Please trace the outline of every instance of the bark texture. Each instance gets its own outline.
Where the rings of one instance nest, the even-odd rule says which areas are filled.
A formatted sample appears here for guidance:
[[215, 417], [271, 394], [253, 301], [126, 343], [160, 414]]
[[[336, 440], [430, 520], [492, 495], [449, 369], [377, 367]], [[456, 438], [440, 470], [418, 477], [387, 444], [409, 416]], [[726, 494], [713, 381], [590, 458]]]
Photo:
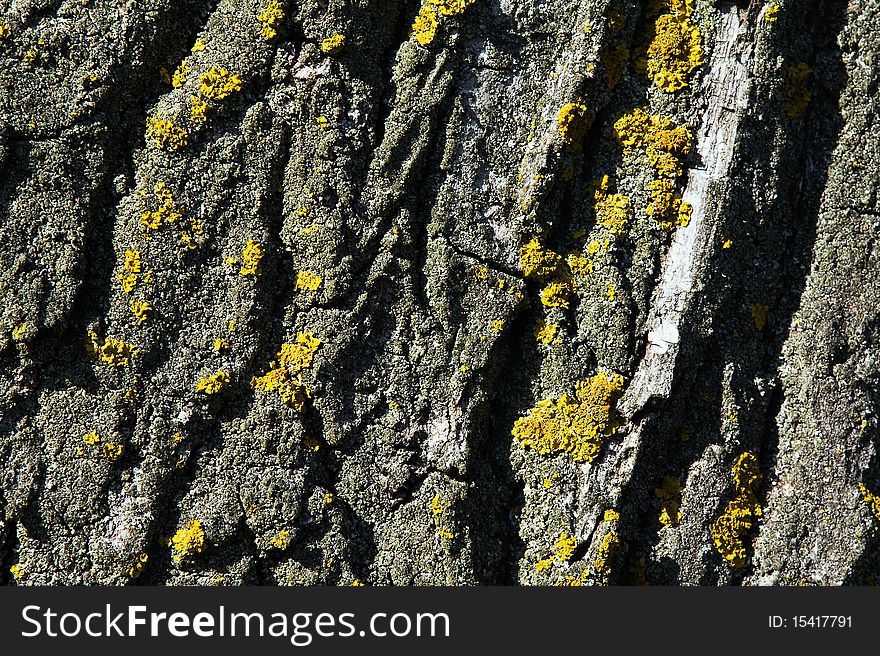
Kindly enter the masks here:
[[[0, 581], [23, 584], [683, 584], [872, 584], [879, 565], [880, 465], [877, 460], [880, 311], [879, 175], [880, 5], [876, 0], [743, 2], [580, 0], [305, 0], [279, 3], [282, 19], [267, 18], [267, 0], [0, 0]], [[581, 462], [565, 451], [540, 453], [512, 435], [514, 424], [545, 400], [557, 401], [602, 371], [624, 377], [596, 458]], [[637, 108], [687, 128], [694, 139], [673, 187], [692, 211], [686, 224], [665, 230], [649, 215], [654, 174], [645, 153], [622, 145], [614, 123]], [[680, 90], [663, 90], [646, 72], [644, 59], [665, 14], [699, 28], [701, 60]], [[533, 241], [568, 260], [562, 302], [540, 296], [552, 280], [525, 274], [521, 248]], [[595, 206], [603, 175], [631, 205], [625, 230], [609, 231]], [[436, 34], [424, 45], [410, 32], [419, 11], [436, 15]], [[584, 136], [562, 130], [561, 112], [570, 102], [585, 109], [573, 124]], [[743, 454], [753, 454], [758, 475], [745, 487], [736, 476]], [[723, 518], [745, 556], [724, 555]], [[300, 359], [284, 371], [283, 344], [292, 344]], [[272, 370], [287, 387], [258, 382]]]

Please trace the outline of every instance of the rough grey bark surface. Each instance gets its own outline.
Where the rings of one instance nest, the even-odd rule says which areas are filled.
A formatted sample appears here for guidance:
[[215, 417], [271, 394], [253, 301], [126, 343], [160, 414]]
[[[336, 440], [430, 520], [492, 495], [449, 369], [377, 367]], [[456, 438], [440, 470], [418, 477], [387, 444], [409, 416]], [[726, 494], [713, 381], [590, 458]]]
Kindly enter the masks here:
[[[880, 323], [879, 164], [880, 4], [874, 0], [694, 3], [705, 59], [680, 92], [662, 92], [630, 60], [616, 81], [608, 57], [623, 43], [635, 54], [651, 19], [650, 3], [611, 0], [477, 0], [458, 15], [443, 16], [433, 42], [422, 46], [409, 32], [422, 4], [413, 0], [305, 0], [287, 3], [275, 38], [259, 33], [263, 0], [4, 0], [0, 16], [10, 33], [0, 47], [0, 578], [21, 584], [560, 584], [576, 582], [712, 585], [873, 583], [880, 553], [869, 491], [880, 488], [876, 450]], [[620, 373], [625, 381], [616, 430], [592, 462], [526, 449], [510, 430], [541, 399], [558, 398], [601, 370]], [[649, 169], [614, 139], [615, 119], [638, 106], [690, 128], [695, 140], [677, 189], [694, 210], [689, 224], [669, 232], [647, 217]], [[568, 308], [541, 305], [541, 286], [523, 274], [519, 249], [535, 237], [558, 253], [584, 253], [589, 241], [608, 238], [593, 209], [591, 185], [606, 173], [634, 205], [628, 233], [602, 251], [591, 274], [579, 277]], [[731, 469], [746, 451], [758, 456], [760, 513], [743, 537], [748, 560], [736, 567], [716, 550], [712, 528], [736, 494]], [[301, 411], [250, 385], [301, 332], [321, 339], [311, 365], [299, 372], [311, 395]], [[240, 77], [242, 89], [213, 104], [206, 123], [196, 125], [188, 114], [202, 74], [216, 66]], [[558, 126], [559, 108], [580, 99], [593, 117], [580, 150], [567, 148]], [[164, 183], [182, 214], [181, 224], [143, 235], [143, 213], [157, 210], [156, 184]], [[185, 147], [163, 151], [145, 132], [147, 117], [169, 117], [190, 132]], [[107, 366], [85, 347], [109, 337], [137, 347], [127, 366]], [[681, 481], [680, 522], [659, 522], [664, 503], [655, 491], [669, 475]], [[805, 109], [787, 112], [788, 75], [800, 63], [810, 67]], [[140, 252], [143, 270], [131, 294], [121, 285], [127, 249]], [[171, 541], [196, 520], [204, 532], [203, 546], [184, 554]], [[249, 241], [264, 248], [258, 276], [240, 274]], [[197, 390], [199, 380], [227, 371], [230, 384], [214, 395]], [[182, 227], [197, 218], [203, 227], [194, 249], [181, 244]], [[550, 343], [537, 342], [533, 328], [541, 319], [559, 326]], [[186, 58], [189, 74], [177, 87], [162, 79]], [[298, 270], [322, 277], [317, 290], [296, 288]], [[337, 33], [347, 38], [340, 53], [323, 52], [322, 41]], [[129, 308], [137, 298], [153, 307], [143, 322]], [[107, 457], [102, 445], [122, 445], [121, 457]]]

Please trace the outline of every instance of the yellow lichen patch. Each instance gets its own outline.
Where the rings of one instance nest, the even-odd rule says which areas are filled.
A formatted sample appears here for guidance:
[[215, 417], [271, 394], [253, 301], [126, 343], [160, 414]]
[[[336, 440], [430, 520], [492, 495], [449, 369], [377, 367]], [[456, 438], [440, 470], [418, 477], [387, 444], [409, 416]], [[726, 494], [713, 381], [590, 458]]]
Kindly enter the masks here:
[[616, 522], [620, 520], [620, 514], [618, 510], [612, 509], [606, 509], [603, 514], [603, 521], [608, 522]]
[[756, 328], [761, 333], [765, 328], [769, 313], [769, 306], [762, 304], [750, 304], [749, 307], [754, 324]]
[[100, 441], [100, 437], [97, 432], [93, 432], [87, 433], [83, 435], [83, 441], [86, 445], [93, 446], [97, 445]]
[[716, 549], [722, 557], [735, 567], [743, 567], [747, 563], [745, 536], [752, 529], [756, 519], [763, 513], [755, 494], [761, 479], [756, 455], [746, 451], [738, 459], [732, 470], [732, 474], [736, 496], [727, 505], [724, 511], [714, 522], [712, 528], [712, 536]]
[[139, 251], [131, 250], [126, 250], [124, 256], [124, 269], [132, 273], [136, 274], [141, 272], [141, 257]]
[[196, 96], [191, 96], [190, 117], [193, 123], [198, 124], [206, 123], [207, 118], [207, 113], [212, 106], [206, 101]]
[[86, 351], [100, 362], [107, 365], [116, 367], [129, 365], [132, 357], [137, 353], [137, 349], [133, 345], [122, 340], [112, 339], [104, 339], [100, 344], [97, 335], [93, 330], [88, 331], [89, 341], [86, 345]]
[[203, 378], [196, 384], [196, 390], [209, 395], [217, 394], [228, 387], [230, 383], [230, 374], [224, 371], [220, 371], [212, 375]]
[[12, 337], [14, 341], [21, 341], [24, 337], [26, 333], [28, 327], [28, 323], [23, 323], [13, 329], [12, 333]]
[[572, 274], [581, 277], [593, 272], [595, 265], [592, 259], [573, 254], [568, 256], [567, 263]]
[[597, 583], [600, 585], [605, 585], [611, 573], [611, 568], [610, 561], [614, 554], [620, 546], [620, 539], [618, 533], [614, 530], [609, 530], [601, 539], [593, 565], [595, 571], [597, 576]]
[[277, 30], [285, 16], [283, 9], [279, 2], [272, 0], [266, 7], [256, 18], [261, 25], [260, 35], [267, 40], [271, 40], [277, 36]]
[[212, 100], [223, 100], [233, 93], [241, 91], [242, 83], [239, 77], [233, 74], [225, 68], [219, 68], [215, 67], [203, 74], [200, 79], [200, 92], [202, 96]]
[[13, 577], [16, 582], [19, 582], [25, 578], [26, 572], [24, 568], [18, 563], [16, 563], [11, 566], [9, 570]]
[[562, 532], [554, 545], [554, 556], [561, 561], [569, 561], [576, 551], [578, 544], [576, 537], [570, 535], [565, 532]]
[[244, 276], [258, 276], [261, 272], [260, 263], [265, 254], [263, 247], [258, 243], [250, 239], [247, 243], [242, 256], [242, 266], [239, 273]]
[[0, 40], [4, 40], [8, 39], [11, 35], [11, 30], [6, 21], [0, 20]]
[[147, 133], [147, 138], [152, 139], [157, 147], [162, 150], [175, 151], [187, 145], [188, 141], [188, 133], [183, 129], [173, 124], [170, 120], [149, 117], [146, 119]]
[[153, 191], [158, 204], [158, 209], [144, 211], [141, 216], [142, 233], [145, 239], [150, 239], [150, 233], [159, 229], [164, 224], [179, 227], [183, 216], [183, 209], [177, 205], [170, 190], [165, 182], [160, 181], [154, 185]]
[[322, 277], [308, 271], [301, 271], [296, 272], [294, 284], [295, 291], [316, 291], [322, 283]]
[[617, 85], [621, 78], [624, 67], [630, 56], [630, 50], [626, 44], [619, 44], [619, 45], [607, 51], [602, 58], [602, 62], [605, 69], [605, 77], [608, 88], [612, 89]]
[[799, 118], [806, 110], [812, 98], [812, 94], [808, 86], [808, 82], [812, 74], [812, 69], [805, 63], [800, 63], [789, 68], [786, 74], [784, 89], [784, 107], [787, 115], [792, 119]]
[[101, 453], [104, 458], [113, 461], [117, 461], [122, 456], [124, 449], [124, 445], [118, 444], [106, 443], [102, 444]]
[[773, 2], [767, 8], [764, 13], [763, 17], [766, 22], [771, 23], [776, 22], [780, 11], [780, 7], [777, 3]]
[[570, 298], [574, 291], [574, 286], [572, 282], [568, 281], [553, 281], [540, 292], [540, 299], [542, 304], [548, 307], [557, 307], [570, 308]]
[[880, 520], [880, 496], [877, 495], [871, 492], [865, 484], [861, 483], [859, 485], [859, 489], [864, 501], [867, 503], [875, 518]]
[[496, 333], [500, 333], [503, 329], [505, 324], [505, 320], [493, 320], [491, 323], [491, 329]]
[[654, 490], [655, 496], [661, 503], [661, 509], [658, 518], [661, 524], [667, 527], [673, 527], [678, 525], [681, 519], [681, 514], [680, 509], [682, 488], [679, 480], [676, 476], [666, 475], [660, 486]]
[[137, 579], [142, 573], [149, 559], [147, 552], [143, 552], [137, 556], [137, 557], [132, 565], [128, 570], [128, 574], [131, 579]]
[[606, 297], [609, 301], [614, 302], [616, 297], [616, 286], [610, 282], [607, 286], [605, 294]]
[[289, 544], [290, 536], [289, 531], [285, 530], [280, 530], [277, 536], [269, 540], [269, 544], [277, 549], [282, 550], [286, 550]]
[[144, 322], [148, 317], [149, 313], [152, 309], [151, 305], [148, 301], [142, 300], [133, 300], [130, 304], [130, 309], [139, 322]]
[[520, 262], [525, 276], [539, 280], [543, 280], [554, 274], [559, 268], [563, 260], [561, 256], [553, 251], [542, 246], [537, 238], [535, 238], [520, 248]]
[[588, 131], [592, 121], [592, 116], [585, 104], [581, 101], [567, 103], [559, 111], [557, 118], [557, 124], [561, 136], [570, 151], [576, 152], [581, 149], [583, 139]]
[[623, 389], [623, 378], [618, 374], [611, 374], [601, 371], [587, 381], [579, 382], [576, 387], [576, 394], [573, 398], [565, 394], [555, 401], [551, 398], [542, 400], [525, 416], [516, 420], [511, 434], [526, 447], [533, 449], [540, 454], [567, 452], [578, 462], [590, 462], [598, 456], [603, 439], [613, 434], [617, 428], [615, 404]]
[[26, 51], [22, 57], [22, 61], [29, 64], [34, 62], [37, 58], [37, 54], [36, 50], [31, 49], [31, 50]]
[[289, 369], [294, 373], [311, 366], [314, 355], [322, 342], [311, 333], [298, 333], [295, 343], [287, 343], [283, 344], [277, 356], [278, 361], [280, 365]]
[[[688, 225], [692, 214], [692, 206], [675, 193], [675, 179], [683, 173], [683, 160], [692, 148], [693, 136], [686, 126], [675, 126], [668, 118], [649, 114], [645, 109], [636, 108], [618, 118], [614, 125], [614, 134], [620, 144], [627, 150], [636, 149], [644, 151], [657, 177], [649, 185], [651, 200], [646, 210], [647, 215], [665, 229], [670, 230]], [[596, 199], [600, 200], [601, 188], [595, 192]]]
[[436, 11], [428, 5], [423, 6], [413, 22], [410, 32], [410, 36], [415, 38], [418, 43], [422, 45], [428, 45], [433, 41], [439, 24]]
[[645, 151], [652, 166], [661, 177], [678, 177], [682, 172], [682, 158], [690, 152], [693, 142], [693, 136], [686, 126], [675, 126], [671, 120], [662, 116], [649, 114], [644, 108], [635, 108], [617, 118], [612, 129], [619, 143], [627, 149], [637, 149]]
[[138, 281], [138, 275], [131, 273], [133, 274], [117, 274], [117, 277], [120, 281], [121, 285], [123, 289], [126, 293], [131, 293], [134, 289]]
[[620, 194], [610, 194], [604, 196], [596, 201], [594, 208], [596, 212], [598, 222], [615, 236], [620, 237], [625, 236], [627, 225], [633, 214], [632, 207], [630, 200], [627, 196]]
[[298, 333], [296, 342], [283, 344], [274, 361], [270, 362], [270, 369], [265, 375], [252, 377], [250, 384], [252, 388], [266, 392], [277, 392], [284, 403], [299, 412], [303, 412], [307, 401], [311, 396], [310, 392], [305, 384], [293, 375], [311, 366], [314, 355], [321, 344], [320, 340], [310, 333]]
[[446, 16], [449, 16], [463, 13], [467, 7], [473, 4], [477, 0], [426, 0], [431, 4], [437, 6], [441, 13]]
[[171, 85], [175, 88], [180, 88], [186, 83], [189, 70], [188, 65], [184, 60], [173, 73]]
[[224, 352], [229, 350], [230, 345], [227, 339], [221, 338], [216, 338], [213, 345], [215, 351], [220, 352]]
[[674, 183], [672, 179], [666, 178], [658, 178], [648, 184], [651, 196], [651, 200], [646, 209], [646, 214], [653, 219], [662, 228], [668, 231], [672, 231], [677, 227], [685, 227], [689, 224], [692, 214], [692, 206], [681, 198], [674, 190]]
[[443, 514], [450, 508], [451, 504], [442, 500], [439, 493], [432, 498], [430, 505], [431, 510], [436, 530], [438, 536], [448, 539], [453, 539], [454, 535], [445, 522]]
[[197, 39], [191, 49], [192, 53], [203, 51], [206, 49], [206, 45], [203, 40]]
[[199, 520], [193, 520], [188, 522], [187, 527], [179, 529], [171, 538], [171, 545], [177, 553], [174, 559], [179, 560], [183, 557], [198, 554], [204, 550], [205, 544], [205, 534], [203, 529]]
[[686, 2], [667, 3], [671, 13], [663, 14], [656, 19], [648, 36], [649, 44], [643, 57], [637, 62], [638, 68], [662, 90], [669, 93], [677, 91], [688, 85], [688, 79], [695, 69], [703, 63], [702, 37], [699, 28], [691, 19], [692, 5]]
[[337, 33], [323, 40], [321, 44], [321, 49], [323, 53], [334, 56], [339, 54], [344, 48], [346, 44], [346, 37], [342, 34]]

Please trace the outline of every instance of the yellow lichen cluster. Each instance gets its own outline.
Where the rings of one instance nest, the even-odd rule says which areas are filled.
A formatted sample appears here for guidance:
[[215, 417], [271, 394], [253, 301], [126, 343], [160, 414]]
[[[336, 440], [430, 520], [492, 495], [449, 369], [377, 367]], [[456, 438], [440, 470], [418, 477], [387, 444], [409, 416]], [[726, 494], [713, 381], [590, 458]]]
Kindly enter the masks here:
[[630, 56], [630, 48], [624, 43], [622, 43], [610, 49], [602, 56], [602, 63], [605, 69], [605, 76], [607, 85], [609, 90], [613, 89], [621, 79], [624, 67]]
[[181, 88], [186, 82], [189, 71], [189, 67], [187, 61], [182, 61], [175, 71], [171, 79], [172, 88]]
[[703, 64], [702, 38], [699, 28], [692, 20], [693, 0], [672, 0], [654, 3], [654, 9], [667, 12], [657, 17], [648, 34], [648, 44], [643, 54], [636, 63], [637, 68], [646, 75], [664, 92], [675, 92], [688, 85], [688, 79], [695, 69]]
[[172, 537], [170, 541], [171, 545], [177, 553], [174, 560], [179, 560], [184, 557], [201, 553], [204, 549], [205, 543], [205, 534], [203, 529], [199, 520], [192, 520], [188, 522], [187, 527], [179, 529]]
[[109, 460], [114, 461], [118, 460], [122, 455], [124, 451], [124, 445], [121, 444], [106, 443], [102, 444], [101, 453], [103, 457]]
[[779, 6], [775, 1], [769, 5], [765, 11], [763, 16], [765, 21], [769, 23], [772, 23], [777, 21], [780, 10]]
[[612, 571], [610, 561], [614, 554], [620, 546], [620, 537], [616, 530], [612, 529], [603, 535], [599, 545], [593, 567], [597, 577], [597, 585], [607, 585], [607, 581]]
[[333, 56], [337, 55], [344, 49], [346, 42], [346, 37], [342, 34], [338, 33], [324, 39], [321, 44], [321, 49], [323, 53]]
[[188, 141], [188, 132], [182, 128], [175, 125], [168, 119], [164, 119], [151, 117], [147, 117], [146, 122], [147, 134], [147, 138], [153, 140], [158, 149], [170, 151], [175, 151], [187, 145]]
[[142, 573], [149, 559], [147, 552], [143, 552], [137, 556], [137, 557], [132, 565], [128, 570], [128, 574], [131, 579], [137, 579]]
[[0, 19], [0, 40], [4, 40], [8, 39], [11, 35], [11, 30], [8, 24], [4, 21]]
[[712, 537], [716, 548], [720, 555], [734, 567], [744, 567], [747, 560], [744, 538], [753, 527], [757, 517], [763, 513], [756, 496], [756, 491], [761, 479], [758, 469], [758, 461], [756, 455], [746, 451], [738, 459], [732, 470], [733, 481], [736, 494], [735, 498], [728, 503], [724, 511], [714, 522], [712, 528]]
[[265, 254], [264, 248], [258, 243], [250, 239], [244, 248], [242, 256], [242, 266], [239, 273], [244, 276], [258, 276], [261, 272], [260, 263]]
[[415, 38], [420, 45], [428, 45], [434, 41], [439, 24], [439, 16], [451, 16], [463, 13], [476, 0], [427, 0], [427, 4], [422, 6], [411, 27], [410, 36]]
[[578, 545], [578, 541], [575, 537], [564, 532], [562, 532], [554, 545], [554, 556], [559, 560], [564, 562], [570, 560], [576, 551]]
[[792, 119], [799, 118], [806, 110], [812, 98], [812, 94], [808, 86], [808, 82], [813, 70], [805, 63], [800, 63], [787, 69], [784, 87], [784, 107], [787, 115]]
[[684, 157], [691, 152], [693, 136], [686, 126], [676, 126], [666, 117], [649, 114], [646, 109], [636, 108], [622, 115], [615, 121], [613, 129], [616, 139], [627, 150], [641, 150], [645, 152], [657, 177], [648, 184], [651, 200], [645, 213], [666, 230], [672, 230], [677, 226], [683, 227], [689, 224], [693, 208], [675, 192], [675, 181], [684, 171]]
[[13, 577], [16, 582], [20, 582], [24, 578], [26, 574], [26, 570], [18, 563], [16, 563], [11, 566], [9, 570]]
[[555, 338], [557, 334], [558, 328], [557, 324], [549, 323], [542, 319], [536, 323], [533, 331], [533, 335], [538, 343], [545, 344], [550, 344]]
[[137, 349], [133, 345], [122, 340], [112, 339], [105, 339], [100, 343], [97, 335], [94, 330], [88, 330], [89, 341], [86, 345], [86, 351], [100, 362], [107, 365], [116, 367], [129, 365], [132, 357], [137, 353]]
[[196, 390], [204, 393], [207, 395], [212, 395], [217, 394], [228, 387], [230, 383], [230, 374], [224, 371], [218, 371], [217, 373], [203, 378], [197, 383]]
[[568, 271], [562, 266], [565, 262], [561, 255], [541, 245], [539, 239], [535, 238], [520, 248], [520, 262], [525, 276], [543, 282], [550, 278], [549, 284], [544, 288], [540, 294], [542, 304], [548, 307], [569, 307], [569, 298], [573, 294], [575, 286]]
[[466, 8], [473, 4], [477, 0], [426, 0], [431, 4], [437, 6], [442, 15], [447, 16], [460, 14], [464, 12]]
[[284, 343], [274, 360], [270, 364], [270, 370], [262, 376], [253, 376], [250, 383], [252, 388], [267, 392], [276, 392], [280, 395], [283, 402], [299, 412], [303, 412], [307, 401], [311, 396], [309, 389], [296, 375], [301, 371], [311, 366], [314, 355], [321, 344], [320, 340], [310, 333], [298, 333], [295, 343]]
[[592, 123], [592, 114], [583, 102], [579, 100], [574, 102], [570, 102], [560, 108], [557, 118], [557, 125], [561, 136], [568, 149], [573, 152], [579, 152], [582, 146], [582, 142]]
[[438, 493], [432, 498], [430, 506], [436, 530], [438, 536], [449, 539], [453, 539], [454, 535], [444, 520], [444, 513], [450, 508], [451, 504], [442, 500]]
[[296, 271], [294, 286], [296, 291], [316, 291], [322, 283], [322, 277], [308, 271]]
[[876, 519], [880, 520], [880, 495], [877, 495], [870, 491], [864, 483], [859, 483], [859, 489], [864, 501], [866, 502]]
[[102, 457], [112, 461], [116, 461], [122, 456], [124, 449], [124, 445], [115, 443], [102, 443], [101, 438], [97, 432], [93, 431], [83, 435], [83, 442], [88, 446], [93, 447], [101, 444], [100, 450]]
[[555, 274], [558, 270], [563, 261], [561, 256], [553, 251], [542, 246], [536, 237], [520, 248], [520, 261], [525, 277], [534, 278], [541, 281]]
[[557, 400], [550, 398], [542, 400], [524, 417], [517, 419], [512, 430], [512, 435], [526, 447], [532, 448], [540, 454], [567, 452], [578, 462], [591, 462], [598, 456], [603, 439], [613, 434], [618, 427], [615, 405], [623, 389], [623, 378], [618, 374], [601, 371], [588, 380], [577, 383], [574, 398], [564, 394]]
[[208, 102], [197, 96], [191, 96], [190, 118], [194, 124], [201, 124], [207, 122], [207, 113], [211, 106]]
[[673, 527], [678, 525], [681, 519], [681, 515], [680, 508], [682, 487], [678, 478], [669, 474], [664, 478], [660, 486], [654, 489], [655, 497], [661, 502], [661, 509], [658, 518], [661, 524], [667, 527]]
[[198, 245], [195, 238], [203, 234], [204, 229], [200, 219], [194, 217], [187, 226], [183, 220], [184, 209], [175, 202], [172, 193], [165, 182], [160, 181], [154, 185], [153, 191], [159, 207], [154, 210], [145, 210], [141, 216], [142, 237], [147, 240], [151, 239], [151, 233], [158, 230], [162, 225], [169, 225], [179, 229], [181, 242], [189, 249], [195, 249]]
[[554, 562], [568, 562], [576, 552], [578, 544], [577, 538], [563, 531], [557, 539], [553, 547], [553, 553], [548, 557], [537, 562], [534, 566], [539, 573], [544, 573], [551, 569]]
[[289, 531], [285, 530], [280, 530], [277, 536], [269, 540], [269, 544], [277, 549], [282, 550], [286, 550], [289, 544], [290, 536]]
[[625, 236], [628, 224], [633, 215], [632, 205], [628, 196], [615, 193], [608, 193], [610, 188], [609, 176], [605, 175], [594, 186], [594, 209], [596, 213], [598, 223], [604, 227], [616, 237], [621, 237]]
[[236, 75], [233, 74], [225, 68], [214, 67], [205, 73], [200, 78], [200, 92], [202, 96], [212, 100], [223, 100], [233, 93], [241, 91], [242, 85], [241, 79]]
[[149, 312], [152, 310], [152, 306], [148, 301], [142, 300], [132, 300], [130, 303], [130, 309], [139, 322], [144, 322], [148, 317]]
[[261, 25], [260, 35], [267, 40], [271, 40], [277, 36], [277, 30], [285, 16], [283, 9], [279, 2], [272, 0], [266, 7], [256, 18]]
[[415, 38], [418, 43], [422, 45], [428, 45], [433, 41], [439, 24], [436, 11], [432, 7], [425, 5], [420, 10], [414, 21], [410, 31], [410, 36]]
[[12, 337], [14, 341], [21, 341], [24, 337], [26, 333], [28, 327], [28, 323], [23, 323], [16, 327], [12, 331]]

